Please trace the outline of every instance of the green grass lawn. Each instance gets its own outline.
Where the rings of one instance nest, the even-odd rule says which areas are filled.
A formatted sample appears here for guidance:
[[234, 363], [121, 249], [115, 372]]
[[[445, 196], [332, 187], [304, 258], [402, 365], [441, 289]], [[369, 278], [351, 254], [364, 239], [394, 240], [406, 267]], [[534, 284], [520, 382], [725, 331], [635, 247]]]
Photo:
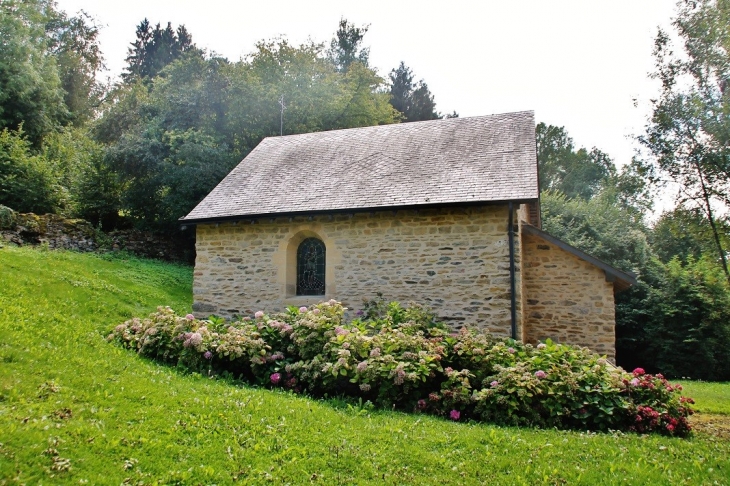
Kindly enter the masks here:
[[[145, 360], [103, 340], [107, 331], [132, 315], [145, 315], [163, 303], [182, 313], [188, 311], [191, 301], [192, 268], [148, 261], [6, 247], [0, 250], [0, 484], [414, 484], [728, 484], [730, 480], [730, 441], [702, 431], [689, 439], [508, 428], [479, 424], [453, 423], [431, 417], [369, 410], [272, 391], [244, 387], [198, 375], [191, 375]], [[700, 409], [727, 415], [729, 384], [685, 383], [689, 396], [695, 394]]]
[[711, 414], [715, 414], [730, 415], [730, 383], [721, 383], [690, 381], [679, 381], [684, 387], [684, 394], [693, 398], [696, 402], [695, 409], [699, 412]]

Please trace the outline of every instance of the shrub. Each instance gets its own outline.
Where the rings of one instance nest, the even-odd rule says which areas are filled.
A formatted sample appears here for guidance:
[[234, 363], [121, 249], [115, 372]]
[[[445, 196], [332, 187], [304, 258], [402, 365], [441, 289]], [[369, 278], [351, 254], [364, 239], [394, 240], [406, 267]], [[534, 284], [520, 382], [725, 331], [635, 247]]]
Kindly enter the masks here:
[[0, 204], [0, 230], [10, 229], [14, 229], [16, 225], [17, 217], [15, 211], [8, 207]]
[[[659, 372], [672, 378], [688, 377], [710, 381], [730, 381], [730, 362], [727, 358], [727, 349], [730, 344], [730, 287], [720, 265], [708, 258], [696, 260], [690, 255], [684, 264], [677, 257], [665, 264], [654, 259], [639, 284], [618, 298], [617, 309], [623, 309], [617, 323], [617, 352], [619, 363], [631, 368], [640, 365], [652, 372]], [[635, 360], [641, 356], [641, 363]]]
[[[227, 373], [256, 384], [302, 391], [318, 396], [346, 396], [362, 400], [370, 400], [383, 407], [434, 414], [462, 421], [468, 419], [505, 424], [597, 430], [622, 430], [683, 436], [688, 434], [692, 400], [680, 395], [681, 387], [671, 385], [660, 375], [652, 376], [639, 369], [629, 374], [586, 349], [547, 342], [534, 346], [507, 339], [500, 339], [468, 329], [453, 334], [438, 326], [428, 312], [412, 305], [406, 309], [392, 303], [379, 307], [385, 311], [346, 322], [343, 305], [333, 300], [307, 308], [289, 308], [286, 313], [270, 316], [262, 312], [229, 323], [221, 318], [197, 319], [192, 315], [176, 316], [172, 310], [162, 307], [145, 319], [135, 318], [117, 326], [107, 338], [146, 356], [190, 370]], [[410, 311], [414, 319], [405, 320]]]

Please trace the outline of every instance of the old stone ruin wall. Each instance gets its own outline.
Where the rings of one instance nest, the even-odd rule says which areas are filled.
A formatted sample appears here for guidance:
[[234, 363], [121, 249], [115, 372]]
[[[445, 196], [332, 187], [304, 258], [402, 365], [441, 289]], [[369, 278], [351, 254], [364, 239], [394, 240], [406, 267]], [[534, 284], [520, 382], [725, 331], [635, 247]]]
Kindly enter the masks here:
[[161, 235], [130, 229], [112, 231], [108, 233], [101, 232], [86, 220], [68, 218], [53, 214], [38, 215], [31, 213], [17, 213], [4, 206], [0, 206], [0, 246], [3, 242], [23, 246], [28, 245], [32, 246], [47, 245], [49, 249], [63, 249], [84, 252], [124, 250], [141, 257], [184, 262], [192, 260], [190, 253], [181, 238]]

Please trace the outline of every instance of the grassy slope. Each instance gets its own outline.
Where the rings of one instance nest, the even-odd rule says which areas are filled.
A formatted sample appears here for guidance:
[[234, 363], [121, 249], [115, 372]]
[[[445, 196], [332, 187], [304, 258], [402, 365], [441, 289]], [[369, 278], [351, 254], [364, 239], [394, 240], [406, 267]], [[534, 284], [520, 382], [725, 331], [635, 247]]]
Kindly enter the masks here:
[[[149, 484], [228, 484], [237, 479], [242, 483], [401, 484], [553, 484], [565, 481], [571, 484], [726, 484], [730, 473], [730, 443], [701, 433], [688, 440], [664, 438], [502, 428], [485, 425], [457, 424], [429, 417], [350, 409], [283, 393], [241, 387], [195, 375], [184, 375], [106, 343], [102, 336], [115, 324], [133, 315], [144, 315], [163, 302], [184, 313], [190, 306], [191, 269], [136, 260], [106, 261], [98, 256], [8, 248], [0, 249], [0, 484], [37, 484], [119, 484], [126, 479]], [[61, 388], [55, 393], [43, 385], [51, 381]]]
[[695, 408], [698, 412], [714, 414], [730, 415], [730, 383], [721, 383], [684, 381], [680, 381], [684, 388], [684, 393], [697, 401]]

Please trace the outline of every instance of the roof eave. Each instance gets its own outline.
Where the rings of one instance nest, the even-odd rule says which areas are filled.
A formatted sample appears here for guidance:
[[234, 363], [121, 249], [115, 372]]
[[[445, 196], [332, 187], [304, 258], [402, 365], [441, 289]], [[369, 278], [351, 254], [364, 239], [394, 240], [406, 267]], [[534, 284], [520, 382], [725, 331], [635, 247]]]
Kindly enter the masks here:
[[300, 216], [328, 215], [385, 211], [412, 210], [423, 210], [439, 208], [469, 207], [493, 205], [505, 205], [511, 202], [520, 204], [534, 202], [538, 200], [537, 196], [534, 198], [527, 198], [511, 199], [495, 201], [462, 201], [454, 202], [410, 205], [384, 206], [349, 208], [326, 210], [293, 211], [285, 212], [230, 215], [206, 218], [194, 218], [188, 219], [184, 217], [179, 219], [178, 223], [182, 226], [190, 225], [252, 220], [263, 218], [295, 217]]

